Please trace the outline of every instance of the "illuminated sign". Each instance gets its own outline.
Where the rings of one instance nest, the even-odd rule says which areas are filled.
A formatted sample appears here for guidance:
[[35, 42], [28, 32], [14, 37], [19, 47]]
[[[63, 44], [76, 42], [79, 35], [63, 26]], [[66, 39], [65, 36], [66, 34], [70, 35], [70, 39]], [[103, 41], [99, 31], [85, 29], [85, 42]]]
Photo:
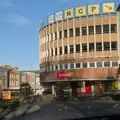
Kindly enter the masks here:
[[69, 9], [64, 11], [64, 17], [65, 19], [72, 18], [74, 16], [73, 12], [73, 8]]
[[49, 16], [48, 21], [49, 25], [50, 24], [54, 22], [54, 15], [50, 15], [52, 16]]
[[114, 3], [104, 3], [103, 6], [103, 13], [109, 13], [114, 12]]
[[69, 72], [63, 71], [61, 72], [57, 72], [57, 78], [66, 78], [73, 77], [73, 72]]
[[95, 5], [89, 5], [88, 8], [88, 14], [90, 15], [95, 14], [99, 14], [99, 5], [97, 4]]
[[63, 15], [62, 11], [55, 14], [55, 20], [58, 21], [59, 21], [63, 19]]
[[84, 6], [80, 6], [82, 7], [77, 7], [76, 10], [76, 17], [83, 16], [87, 15], [86, 14], [86, 7]]

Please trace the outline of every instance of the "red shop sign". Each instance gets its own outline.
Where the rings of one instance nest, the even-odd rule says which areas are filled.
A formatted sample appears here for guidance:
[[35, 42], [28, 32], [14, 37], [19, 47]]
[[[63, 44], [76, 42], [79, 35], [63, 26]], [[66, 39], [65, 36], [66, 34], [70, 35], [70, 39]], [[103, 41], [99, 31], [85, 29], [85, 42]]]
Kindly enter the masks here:
[[61, 71], [62, 72], [57, 72], [57, 78], [66, 78], [73, 77], [73, 72]]

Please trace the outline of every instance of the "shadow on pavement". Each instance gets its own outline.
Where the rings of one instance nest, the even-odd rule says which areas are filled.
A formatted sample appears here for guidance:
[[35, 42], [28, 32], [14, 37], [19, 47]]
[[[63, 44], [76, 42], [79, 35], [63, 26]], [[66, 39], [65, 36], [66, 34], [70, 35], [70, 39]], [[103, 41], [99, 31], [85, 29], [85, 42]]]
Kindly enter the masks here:
[[[41, 99], [39, 98], [34, 97], [36, 98], [32, 99], [28, 99], [27, 102], [23, 103], [18, 107], [15, 109], [9, 109], [6, 111], [4, 113], [4, 110], [2, 115], [0, 115], [0, 120], [24, 120], [24, 118], [28, 113], [29, 115], [29, 110], [34, 106], [40, 103], [41, 101]], [[18, 114], [20, 115], [15, 115]], [[32, 113], [31, 111], [30, 113]]]

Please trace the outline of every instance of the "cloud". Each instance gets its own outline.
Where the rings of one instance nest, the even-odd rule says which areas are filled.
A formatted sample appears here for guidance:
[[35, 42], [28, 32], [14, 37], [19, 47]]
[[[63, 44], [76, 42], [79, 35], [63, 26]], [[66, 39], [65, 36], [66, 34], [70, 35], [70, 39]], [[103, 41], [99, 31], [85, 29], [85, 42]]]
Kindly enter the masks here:
[[11, 23], [16, 25], [19, 26], [25, 26], [29, 24], [29, 19], [26, 17], [21, 15], [15, 14], [8, 14], [10, 15], [6, 15], [5, 18], [5, 22]]
[[12, 1], [10, 0], [0, 0], [0, 6], [6, 7], [11, 6], [13, 6], [14, 5]]

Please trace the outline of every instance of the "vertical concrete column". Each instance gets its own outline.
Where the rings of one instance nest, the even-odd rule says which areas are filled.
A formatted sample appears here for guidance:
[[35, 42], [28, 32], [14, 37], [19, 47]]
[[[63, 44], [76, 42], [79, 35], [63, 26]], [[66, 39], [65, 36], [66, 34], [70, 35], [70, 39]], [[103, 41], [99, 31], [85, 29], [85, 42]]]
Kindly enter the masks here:
[[85, 81], [82, 81], [82, 88], [81, 92], [83, 92], [84, 94], [85, 90]]
[[52, 95], [55, 95], [55, 87], [56, 86], [52, 85]]
[[91, 87], [91, 91], [93, 97], [94, 95], [94, 85], [92, 83]]

